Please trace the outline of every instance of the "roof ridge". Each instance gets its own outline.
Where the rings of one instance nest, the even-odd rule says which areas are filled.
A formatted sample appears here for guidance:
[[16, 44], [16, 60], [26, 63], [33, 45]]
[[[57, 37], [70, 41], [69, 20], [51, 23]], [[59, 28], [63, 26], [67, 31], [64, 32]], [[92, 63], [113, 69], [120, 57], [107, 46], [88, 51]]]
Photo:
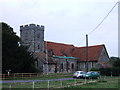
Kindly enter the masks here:
[[69, 46], [73, 46], [74, 48], [74, 45], [72, 44], [68, 44], [56, 42], [48, 41], [43, 41], [46, 42], [56, 44]]
[[[88, 48], [91, 47], [96, 47], [100, 46], [104, 46], [106, 45], [102, 44], [100, 45], [88, 46]], [[87, 46], [82, 46], [84, 47], [75, 47], [78, 48], [85, 48]]]

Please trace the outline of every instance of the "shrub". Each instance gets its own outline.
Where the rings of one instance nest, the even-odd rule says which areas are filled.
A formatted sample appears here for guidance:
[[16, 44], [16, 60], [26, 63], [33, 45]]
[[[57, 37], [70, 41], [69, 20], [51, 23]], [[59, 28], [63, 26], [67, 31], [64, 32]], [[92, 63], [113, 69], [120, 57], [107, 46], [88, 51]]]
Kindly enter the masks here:
[[112, 75], [115, 76], [119, 76], [120, 74], [120, 67], [113, 67], [112, 70]]
[[110, 76], [112, 72], [113, 77], [114, 76], [119, 76], [120, 74], [120, 68], [118, 67], [115, 67], [111, 68], [102, 68], [98, 70], [100, 70], [100, 74], [103, 75]]
[[93, 68], [90, 69], [90, 71], [100, 71], [98, 69], [93, 67]]

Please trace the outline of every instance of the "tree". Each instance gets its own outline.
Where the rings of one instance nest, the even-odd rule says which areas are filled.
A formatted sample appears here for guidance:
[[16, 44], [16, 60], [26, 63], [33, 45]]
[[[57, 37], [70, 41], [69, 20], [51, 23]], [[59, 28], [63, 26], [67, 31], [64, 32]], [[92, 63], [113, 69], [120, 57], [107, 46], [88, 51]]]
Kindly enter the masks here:
[[22, 46], [19, 45], [20, 39], [13, 30], [14, 29], [5, 23], [1, 23], [2, 25], [2, 72], [5, 73], [6, 73], [6, 70], [11, 69], [11, 72], [16, 73], [32, 72], [36, 72], [38, 70], [36, 70], [34, 62], [35, 60], [31, 54]]
[[113, 65], [115, 67], [119, 67], [120, 69], [120, 59], [118, 58], [119, 59], [115, 61]]
[[120, 58], [116, 57], [111, 57], [110, 60], [110, 62], [112, 66], [111, 68], [102, 68], [100, 69], [101, 73], [101, 74], [106, 75], [111, 75], [111, 71], [112, 73], [112, 75], [115, 76], [119, 76], [120, 74]]
[[112, 67], [120, 67], [120, 58], [116, 57], [111, 57], [110, 59], [110, 63], [114, 66]]
[[120, 58], [117, 57], [110, 57], [110, 64], [112, 65]]

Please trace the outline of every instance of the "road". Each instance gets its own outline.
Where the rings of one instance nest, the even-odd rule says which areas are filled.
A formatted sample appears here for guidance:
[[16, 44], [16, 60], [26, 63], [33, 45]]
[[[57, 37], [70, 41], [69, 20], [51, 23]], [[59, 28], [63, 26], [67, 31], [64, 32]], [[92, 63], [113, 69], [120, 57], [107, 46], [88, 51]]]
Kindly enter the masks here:
[[[42, 82], [49, 81], [47, 80], [4, 80], [0, 81], [0, 83], [11, 83], [24, 82]], [[50, 82], [51, 81], [59, 81], [62, 80], [60, 81], [69, 80], [73, 80], [75, 78], [62, 78], [58, 79], [49, 79]]]

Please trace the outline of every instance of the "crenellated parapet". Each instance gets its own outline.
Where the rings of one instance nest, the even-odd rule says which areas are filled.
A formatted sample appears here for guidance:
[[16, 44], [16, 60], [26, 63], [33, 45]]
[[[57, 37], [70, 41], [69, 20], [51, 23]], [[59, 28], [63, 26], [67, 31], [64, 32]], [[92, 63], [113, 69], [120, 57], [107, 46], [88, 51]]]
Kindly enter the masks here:
[[33, 24], [30, 24], [26, 25], [22, 25], [20, 26], [20, 30], [29, 30], [33, 29], [44, 30], [44, 26], [42, 25]]
[[27, 46], [28, 50], [28, 51], [33, 52], [44, 52], [44, 26], [43, 25], [31, 24], [26, 24], [28, 25], [24, 25], [20, 26], [20, 35], [22, 43], [21, 41], [21, 43], [23, 46]]

